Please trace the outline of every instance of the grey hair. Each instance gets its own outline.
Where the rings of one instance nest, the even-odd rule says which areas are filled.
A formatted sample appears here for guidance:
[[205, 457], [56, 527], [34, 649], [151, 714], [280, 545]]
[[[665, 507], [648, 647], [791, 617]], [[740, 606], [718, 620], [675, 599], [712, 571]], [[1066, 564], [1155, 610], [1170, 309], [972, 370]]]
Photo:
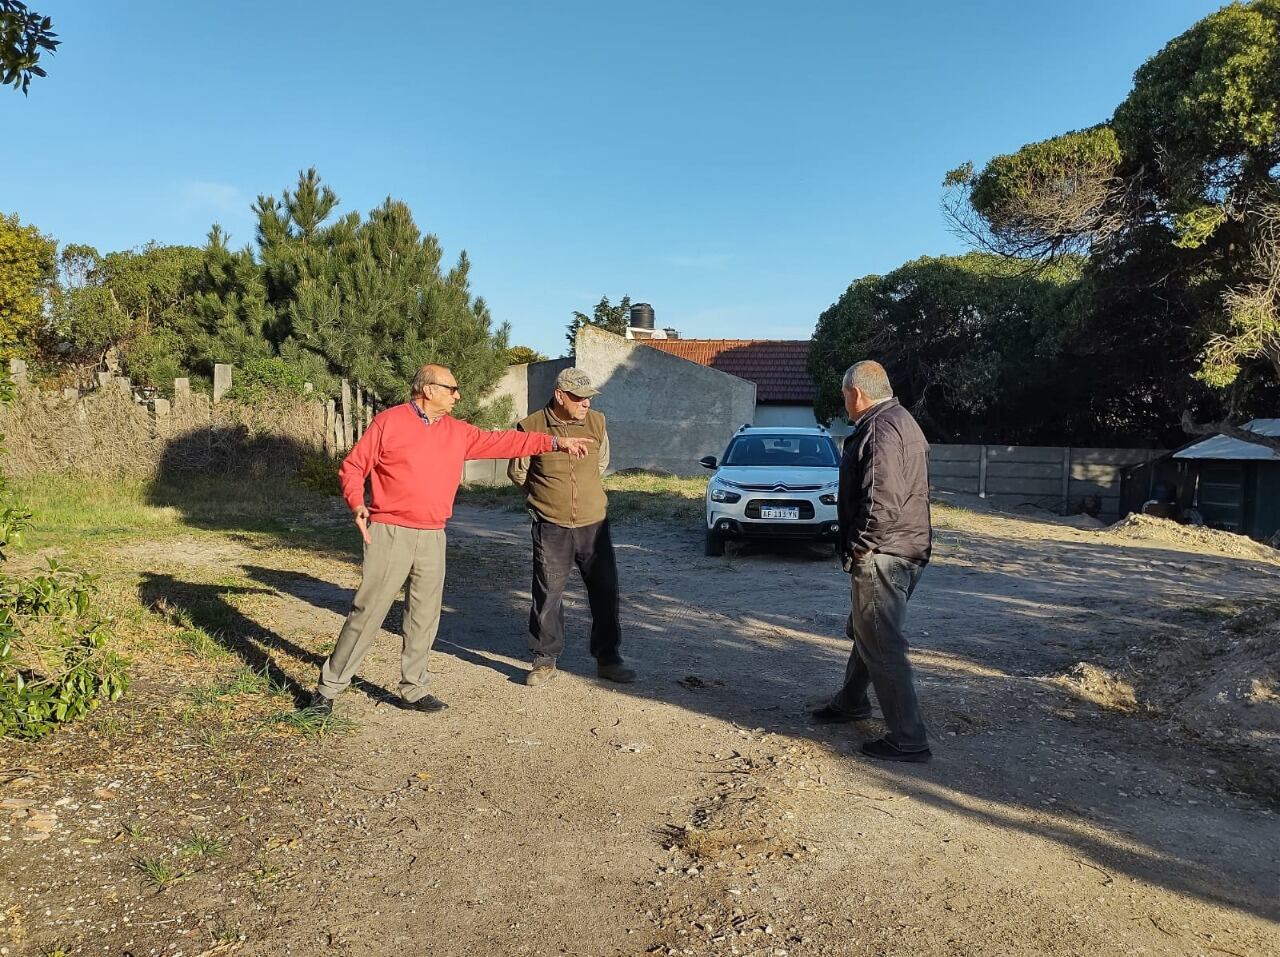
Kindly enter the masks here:
[[872, 360], [863, 360], [849, 367], [844, 374], [842, 382], [842, 389], [858, 388], [868, 399], [875, 401], [892, 397], [893, 391], [886, 372], [881, 364]]
[[423, 366], [418, 369], [413, 380], [412, 387], [412, 395], [424, 395], [426, 387], [435, 382], [434, 373], [429, 366]]

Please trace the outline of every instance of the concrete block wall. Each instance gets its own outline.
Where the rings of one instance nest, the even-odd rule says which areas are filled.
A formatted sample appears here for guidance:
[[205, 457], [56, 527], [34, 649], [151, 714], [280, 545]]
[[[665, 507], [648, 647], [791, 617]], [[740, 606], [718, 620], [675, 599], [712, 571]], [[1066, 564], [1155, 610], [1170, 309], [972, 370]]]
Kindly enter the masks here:
[[1102, 517], [1117, 518], [1120, 510], [1121, 472], [1126, 467], [1153, 459], [1162, 454], [1161, 450], [1015, 446], [971, 445], [933, 445], [931, 450], [930, 485], [938, 490], [981, 495], [998, 507], [1008, 508], [1029, 505], [1065, 514], [1079, 512], [1086, 499], [1097, 498]]
[[612, 452], [611, 470], [630, 468], [662, 469], [684, 477], [704, 473], [697, 460], [704, 455], [721, 455], [728, 440], [742, 424], [752, 421], [755, 408], [755, 384], [587, 325], [579, 331], [575, 349], [577, 366], [585, 370], [602, 391], [592, 405], [608, 417]]
[[[516, 420], [549, 402], [559, 370], [574, 365], [585, 370], [602, 391], [592, 404], [608, 418], [611, 447], [611, 471], [632, 468], [660, 469], [682, 476], [705, 474], [697, 460], [704, 455], [721, 455], [731, 435], [743, 424], [752, 421], [755, 409], [755, 385], [727, 374], [639, 344], [591, 326], [585, 326], [578, 332], [574, 360], [559, 359], [510, 368], [494, 394], [511, 396]], [[506, 463], [472, 462], [465, 467], [464, 480], [477, 483], [506, 483]]]

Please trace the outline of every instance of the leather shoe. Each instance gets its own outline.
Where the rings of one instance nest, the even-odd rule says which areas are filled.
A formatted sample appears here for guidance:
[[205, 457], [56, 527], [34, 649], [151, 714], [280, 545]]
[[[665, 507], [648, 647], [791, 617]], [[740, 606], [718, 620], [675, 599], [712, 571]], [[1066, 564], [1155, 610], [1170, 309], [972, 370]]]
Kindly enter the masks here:
[[827, 704], [812, 711], [811, 716], [816, 723], [825, 724], [847, 723], [866, 720], [873, 715], [869, 708], [864, 711], [852, 714], [846, 712]]
[[525, 676], [525, 684], [528, 686], [535, 686], [543, 684], [553, 679], [558, 673], [554, 662], [548, 663], [536, 663]]
[[436, 713], [446, 709], [447, 704], [435, 696], [429, 694], [413, 702], [404, 702], [401, 706], [403, 710], [415, 711], [425, 713]]
[[927, 748], [920, 750], [903, 750], [886, 738], [883, 738], [864, 742], [861, 747], [862, 754], [882, 760], [915, 763], [928, 763], [931, 759], [931, 751]]
[[637, 675], [635, 670], [627, 667], [621, 662], [606, 664], [598, 664], [597, 669], [598, 677], [617, 683], [633, 683], [636, 679]]
[[325, 696], [317, 690], [312, 695], [304, 710], [305, 710], [324, 716], [332, 715], [333, 711], [333, 699]]

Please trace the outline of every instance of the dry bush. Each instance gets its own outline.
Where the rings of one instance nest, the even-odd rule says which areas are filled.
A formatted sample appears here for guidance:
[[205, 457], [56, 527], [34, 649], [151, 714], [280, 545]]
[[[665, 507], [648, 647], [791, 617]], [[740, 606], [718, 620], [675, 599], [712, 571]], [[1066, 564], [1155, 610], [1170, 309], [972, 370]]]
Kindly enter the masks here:
[[0, 431], [5, 437], [4, 471], [12, 477], [29, 478], [50, 474], [66, 474], [103, 479], [152, 479], [170, 475], [199, 474], [210, 475], [245, 474], [257, 478], [293, 474], [300, 465], [305, 454], [322, 448], [323, 417], [318, 403], [281, 398], [247, 403], [226, 401], [213, 406], [205, 396], [194, 395], [174, 401], [167, 421], [155, 418], [149, 408], [139, 404], [122, 391], [104, 388], [73, 401], [32, 389], [22, 389], [13, 403], [0, 409]]

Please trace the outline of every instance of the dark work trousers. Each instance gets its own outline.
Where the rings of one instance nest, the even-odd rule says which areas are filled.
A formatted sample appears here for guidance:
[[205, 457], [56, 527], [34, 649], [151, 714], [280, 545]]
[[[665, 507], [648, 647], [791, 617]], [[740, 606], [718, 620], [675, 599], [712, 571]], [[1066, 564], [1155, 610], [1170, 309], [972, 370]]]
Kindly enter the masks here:
[[831, 702], [833, 707], [850, 715], [866, 715], [869, 711], [868, 684], [873, 687], [889, 732], [887, 738], [902, 750], [927, 750], [926, 730], [918, 707], [904, 629], [908, 602], [923, 570], [922, 566], [906, 559], [890, 555], [871, 553], [855, 564], [851, 576], [851, 608], [846, 631], [855, 644], [847, 665], [844, 686]]
[[571, 569], [576, 564], [583, 578], [592, 617], [590, 651], [600, 665], [620, 663], [620, 616], [617, 567], [608, 523], [606, 519], [599, 523], [576, 528], [569, 528], [546, 522], [535, 521], [532, 526], [533, 554], [532, 604], [529, 621], [530, 644], [535, 664], [553, 662], [565, 649], [563, 595]]

